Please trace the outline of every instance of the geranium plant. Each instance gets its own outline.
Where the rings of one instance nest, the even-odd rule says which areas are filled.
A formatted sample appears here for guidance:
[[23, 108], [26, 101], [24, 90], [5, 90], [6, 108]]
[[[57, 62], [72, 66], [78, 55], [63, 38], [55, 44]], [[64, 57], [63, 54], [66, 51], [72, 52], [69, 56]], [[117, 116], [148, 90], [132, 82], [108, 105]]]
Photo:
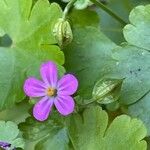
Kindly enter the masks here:
[[15, 150], [19, 149], [28, 150], [149, 150], [150, 137], [150, 35], [150, 4], [149, 0], [66, 0], [0, 0], [0, 149], [9, 150]]

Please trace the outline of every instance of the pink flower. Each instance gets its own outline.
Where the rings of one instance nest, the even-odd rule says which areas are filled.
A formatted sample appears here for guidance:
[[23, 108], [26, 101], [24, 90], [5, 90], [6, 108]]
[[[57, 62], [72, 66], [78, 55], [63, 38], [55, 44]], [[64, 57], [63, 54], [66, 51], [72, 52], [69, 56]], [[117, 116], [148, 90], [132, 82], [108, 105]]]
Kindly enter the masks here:
[[53, 105], [55, 105], [56, 108], [60, 114], [64, 116], [68, 115], [74, 111], [75, 104], [73, 98], [69, 95], [73, 95], [76, 91], [78, 87], [78, 81], [75, 76], [74, 76], [70, 74], [64, 75], [59, 81], [58, 78], [57, 68], [56, 64], [50, 61], [47, 62], [42, 64], [40, 69], [40, 73], [43, 80], [44, 81], [37, 80], [36, 78], [32, 77], [29, 78], [25, 81], [24, 86], [24, 90], [27, 96], [28, 95], [30, 97], [41, 97], [41, 98], [35, 105], [33, 109], [33, 115], [37, 120], [42, 121], [46, 120], [48, 117], [51, 111]]

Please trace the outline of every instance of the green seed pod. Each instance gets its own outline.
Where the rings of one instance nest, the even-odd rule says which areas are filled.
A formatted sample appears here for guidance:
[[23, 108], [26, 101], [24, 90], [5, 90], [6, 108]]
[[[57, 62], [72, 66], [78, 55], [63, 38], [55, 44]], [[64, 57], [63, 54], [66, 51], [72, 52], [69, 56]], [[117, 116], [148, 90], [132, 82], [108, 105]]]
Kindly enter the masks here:
[[54, 27], [53, 32], [54, 35], [56, 40], [57, 40], [59, 46], [67, 45], [67, 44], [71, 43], [71, 42], [73, 38], [73, 36], [71, 28], [69, 22], [61, 18], [59, 19], [58, 20]]
[[98, 103], [103, 104], [107, 104], [112, 103], [118, 100], [119, 96], [120, 96], [120, 92], [123, 80], [124, 79], [102, 79], [98, 81], [95, 85], [93, 89], [92, 96], [93, 96], [93, 100], [94, 98]]

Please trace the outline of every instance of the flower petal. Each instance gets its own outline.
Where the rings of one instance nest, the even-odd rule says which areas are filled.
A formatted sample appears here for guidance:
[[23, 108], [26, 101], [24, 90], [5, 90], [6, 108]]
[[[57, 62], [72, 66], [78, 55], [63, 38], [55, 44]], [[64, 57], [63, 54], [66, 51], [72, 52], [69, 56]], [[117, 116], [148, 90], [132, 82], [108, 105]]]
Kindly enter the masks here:
[[46, 96], [44, 97], [40, 100], [40, 101], [36, 103], [33, 109], [33, 115], [37, 120], [42, 121], [46, 120], [48, 117], [53, 105], [53, 101], [54, 101], [52, 97], [51, 99]]
[[11, 147], [11, 144], [10, 144], [6, 142], [1, 142], [0, 140], [0, 148], [7, 148]]
[[48, 86], [53, 87], [51, 88], [55, 88], [56, 87], [58, 75], [57, 74], [57, 68], [56, 64], [50, 61], [47, 62], [42, 64], [40, 70], [41, 76], [43, 80], [47, 85]]
[[58, 82], [58, 86], [57, 87], [58, 91], [58, 95], [71, 95], [75, 93], [78, 87], [78, 81], [75, 76], [74, 76], [70, 74], [66, 74], [68, 75], [64, 75]]
[[27, 79], [24, 84], [24, 91], [26, 94], [27, 95], [31, 97], [40, 97], [45, 95], [45, 85], [42, 81], [35, 79], [37, 78], [31, 77]]
[[74, 111], [75, 104], [73, 98], [70, 96], [61, 96], [63, 95], [59, 96], [56, 98], [55, 98], [54, 102], [56, 109], [57, 107], [58, 112], [64, 116], [68, 115]]

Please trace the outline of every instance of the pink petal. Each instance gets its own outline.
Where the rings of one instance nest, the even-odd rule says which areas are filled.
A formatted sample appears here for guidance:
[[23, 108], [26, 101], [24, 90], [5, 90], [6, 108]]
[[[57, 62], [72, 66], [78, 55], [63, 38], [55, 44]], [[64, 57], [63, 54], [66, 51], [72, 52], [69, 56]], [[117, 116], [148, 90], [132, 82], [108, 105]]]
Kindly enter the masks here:
[[75, 104], [73, 98], [70, 96], [61, 96], [63, 95], [59, 96], [56, 98], [55, 98], [54, 102], [56, 109], [57, 107], [58, 112], [64, 116], [68, 115], [74, 111]]
[[55, 88], [56, 87], [58, 75], [57, 74], [57, 68], [56, 64], [50, 61], [47, 62], [42, 64], [40, 70], [41, 76], [43, 80], [47, 85], [48, 86]]
[[64, 75], [58, 82], [58, 86], [57, 87], [58, 91], [58, 95], [71, 95], [75, 93], [78, 87], [78, 81], [75, 76], [74, 76], [70, 74], [66, 74], [68, 75]]
[[45, 85], [42, 81], [35, 79], [37, 78], [31, 77], [27, 79], [24, 84], [24, 91], [26, 94], [27, 95], [31, 97], [40, 97], [45, 95]]
[[33, 115], [37, 120], [42, 121], [46, 120], [47, 119], [49, 115], [53, 105], [53, 101], [54, 101], [52, 97], [51, 99], [46, 96], [44, 97], [40, 100], [40, 101], [36, 103], [33, 109]]

